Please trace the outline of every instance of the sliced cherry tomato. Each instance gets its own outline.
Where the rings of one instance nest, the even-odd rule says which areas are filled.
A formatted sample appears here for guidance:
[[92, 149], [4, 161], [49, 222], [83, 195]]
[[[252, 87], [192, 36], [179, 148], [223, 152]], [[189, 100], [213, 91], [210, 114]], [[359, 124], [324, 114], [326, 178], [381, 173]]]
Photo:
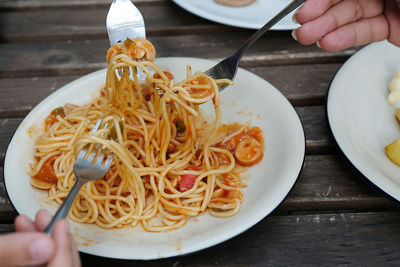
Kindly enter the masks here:
[[235, 143], [235, 147], [237, 147], [237, 145], [241, 142], [246, 139], [252, 138], [253, 137], [246, 133], [242, 133], [240, 134], [239, 134], [233, 137], [232, 139], [233, 139]]
[[220, 144], [220, 147], [227, 150], [232, 153], [235, 151], [236, 147], [236, 145], [234, 141], [232, 140], [234, 139], [230, 139], [225, 141]]
[[251, 166], [259, 162], [263, 157], [262, 147], [261, 146], [259, 142], [254, 138], [247, 138], [243, 140], [237, 145], [234, 155], [235, 157], [241, 165], [246, 166]]
[[251, 136], [245, 133], [241, 133], [233, 137], [232, 138], [221, 143], [221, 147], [231, 152], [232, 153], [236, 151], [237, 146], [242, 140], [252, 138]]
[[248, 134], [255, 138], [258, 142], [263, 143], [263, 140], [262, 131], [259, 127], [255, 126], [256, 127], [252, 127], [248, 132]]

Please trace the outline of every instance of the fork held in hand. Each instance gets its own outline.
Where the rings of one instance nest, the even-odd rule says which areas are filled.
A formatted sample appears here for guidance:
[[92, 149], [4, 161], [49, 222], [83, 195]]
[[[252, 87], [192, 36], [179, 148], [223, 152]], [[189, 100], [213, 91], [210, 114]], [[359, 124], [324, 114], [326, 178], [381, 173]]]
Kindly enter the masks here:
[[[76, 181], [68, 195], [63, 202], [63, 203], [59, 208], [49, 224], [46, 228], [45, 232], [50, 235], [55, 223], [59, 220], [63, 218], [67, 217], [69, 211], [81, 187], [87, 182], [96, 180], [102, 178], [106, 174], [112, 163], [113, 158], [113, 154], [110, 153], [109, 152], [105, 160], [105, 153], [106, 149], [97, 143], [91, 151], [89, 151], [90, 145], [85, 146], [79, 153], [74, 164], [73, 169], [74, 173], [76, 177]], [[97, 122], [94, 128], [92, 129], [91, 134], [94, 134], [98, 129], [101, 123], [101, 119], [97, 121]], [[87, 155], [88, 151], [90, 153]]]
[[[226, 78], [232, 80], [236, 74], [239, 62], [243, 55], [252, 44], [256, 41], [264, 34], [273, 26], [283, 18], [298, 7], [306, 1], [304, 0], [294, 0], [289, 4], [280, 12], [269, 21], [260, 29], [251, 36], [232, 56], [226, 58], [208, 70], [203, 73], [215, 79], [219, 79]], [[219, 90], [221, 91], [229, 85], [222, 84], [224, 85], [220, 85]]]

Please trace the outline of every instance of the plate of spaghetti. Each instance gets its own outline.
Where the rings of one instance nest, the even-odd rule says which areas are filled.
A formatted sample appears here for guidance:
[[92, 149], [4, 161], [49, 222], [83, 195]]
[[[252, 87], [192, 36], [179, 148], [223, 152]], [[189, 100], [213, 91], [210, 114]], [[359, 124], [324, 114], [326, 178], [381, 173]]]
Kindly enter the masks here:
[[[154, 259], [186, 254], [206, 248], [224, 241], [248, 229], [272, 212], [285, 198], [297, 179], [303, 165], [305, 152], [305, 139], [302, 125], [293, 107], [279, 91], [263, 79], [240, 68], [234, 82], [225, 79], [215, 80], [200, 72], [215, 65], [215, 61], [193, 58], [155, 58], [155, 49], [149, 41], [141, 39], [128, 40], [110, 48], [107, 54], [108, 68], [94, 72], [69, 83], [47, 97], [28, 114], [16, 131], [7, 150], [4, 167], [4, 177], [7, 191], [15, 210], [32, 218], [41, 207], [55, 212], [74, 184], [73, 164], [80, 149], [89, 144], [103, 144], [114, 156], [112, 166], [103, 178], [83, 185], [69, 213], [72, 231], [80, 251], [99, 256], [124, 259]], [[102, 130], [92, 136], [90, 129], [102, 118]], [[218, 84], [231, 83], [227, 89], [219, 93]]]

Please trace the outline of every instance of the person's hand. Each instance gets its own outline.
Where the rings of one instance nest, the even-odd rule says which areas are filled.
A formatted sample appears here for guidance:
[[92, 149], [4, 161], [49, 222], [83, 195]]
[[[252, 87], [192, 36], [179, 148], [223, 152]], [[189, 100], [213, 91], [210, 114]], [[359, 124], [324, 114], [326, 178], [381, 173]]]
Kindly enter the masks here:
[[79, 254], [74, 241], [69, 231], [69, 225], [66, 219], [58, 221], [55, 225], [51, 237], [42, 232], [50, 221], [51, 217], [46, 210], [40, 210], [36, 215], [35, 222], [24, 215], [18, 216], [15, 220], [16, 233], [7, 234], [0, 236], [0, 266], [25, 266], [46, 264], [46, 266], [81, 266], [80, 261]]
[[299, 42], [306, 45], [316, 43], [318, 46], [327, 51], [339, 51], [350, 47], [363, 45], [372, 42], [381, 41], [386, 39], [395, 45], [400, 46], [400, 0], [307, 0], [294, 16], [294, 19], [302, 26], [293, 32], [293, 37]]

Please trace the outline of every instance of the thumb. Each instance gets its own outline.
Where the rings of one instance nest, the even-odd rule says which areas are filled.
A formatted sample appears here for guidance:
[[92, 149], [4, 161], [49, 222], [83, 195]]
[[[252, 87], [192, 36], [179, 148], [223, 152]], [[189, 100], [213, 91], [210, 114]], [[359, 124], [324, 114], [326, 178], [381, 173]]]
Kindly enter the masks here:
[[26, 232], [19, 233], [15, 233], [7, 234], [0, 236], [0, 260], [1, 266], [31, 265], [36, 265], [45, 263], [49, 261], [52, 257], [55, 252], [55, 245], [51, 238], [44, 233]]

